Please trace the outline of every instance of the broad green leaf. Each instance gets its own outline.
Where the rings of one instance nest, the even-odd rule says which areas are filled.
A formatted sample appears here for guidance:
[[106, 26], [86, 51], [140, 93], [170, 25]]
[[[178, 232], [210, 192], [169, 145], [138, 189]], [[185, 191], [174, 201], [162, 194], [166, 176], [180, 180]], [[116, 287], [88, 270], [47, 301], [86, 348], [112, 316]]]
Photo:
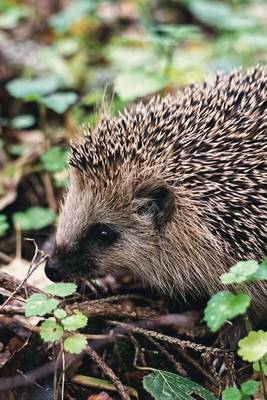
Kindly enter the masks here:
[[267, 258], [265, 258], [257, 270], [253, 275], [253, 279], [256, 281], [261, 280], [266, 280], [267, 278]]
[[28, 209], [24, 212], [17, 212], [13, 214], [13, 218], [14, 224], [19, 226], [21, 230], [25, 231], [30, 230], [36, 230], [41, 229], [50, 225], [54, 223], [56, 217], [55, 213], [52, 209], [44, 208], [36, 206]]
[[216, 28], [228, 30], [233, 30], [237, 31], [242, 30], [247, 30], [251, 28], [255, 28], [257, 24], [256, 20], [251, 16], [247, 16], [240, 13], [233, 9], [230, 4], [220, 1], [213, 0], [212, 2], [204, 0], [189, 0], [188, 3], [190, 11], [200, 20], [205, 23]]
[[21, 156], [21, 155], [25, 154], [25, 153], [27, 150], [26, 146], [18, 144], [14, 144], [14, 145], [9, 146], [8, 151], [11, 155], [17, 156]]
[[4, 214], [0, 214], [0, 237], [3, 237], [6, 233], [9, 228], [9, 223], [7, 222], [7, 218]]
[[225, 389], [222, 393], [222, 399], [225, 400], [242, 400], [242, 395], [239, 389], [237, 388], [236, 388], [233, 387]]
[[244, 361], [252, 362], [256, 362], [262, 359], [267, 353], [267, 332], [261, 330], [257, 331], [253, 331], [249, 332], [248, 336], [240, 340], [238, 344], [239, 347], [238, 354]]
[[25, 309], [25, 313], [26, 317], [35, 316], [43, 316], [47, 314], [52, 312], [58, 305], [59, 301], [55, 299], [49, 299], [46, 295], [42, 294], [32, 294], [28, 299], [26, 303]]
[[115, 80], [114, 85], [115, 92], [119, 95], [121, 99], [127, 101], [131, 101], [135, 99], [146, 95], [151, 94], [162, 89], [166, 86], [167, 81], [162, 76], [140, 70], [141, 71], [132, 71], [124, 72], [118, 75]]
[[145, 376], [143, 380], [143, 384], [146, 391], [156, 400], [193, 400], [197, 398], [205, 400], [216, 400], [216, 397], [210, 392], [198, 384], [188, 379], [182, 377], [173, 373], [165, 371], [156, 370], [151, 374]]
[[64, 331], [61, 325], [58, 324], [55, 320], [49, 319], [43, 322], [40, 327], [40, 335], [42, 339], [46, 342], [53, 342], [57, 341], [63, 337]]
[[71, 295], [74, 294], [77, 289], [77, 285], [73, 283], [66, 283], [63, 282], [59, 283], [54, 283], [47, 286], [43, 289], [44, 292], [51, 295], [61, 297], [66, 297]]
[[30, 127], [36, 122], [36, 118], [32, 115], [26, 114], [25, 115], [21, 115], [16, 117], [11, 120], [11, 126], [16, 129], [25, 129]]
[[86, 347], [87, 345], [87, 341], [85, 336], [81, 334], [77, 334], [69, 337], [64, 341], [64, 350], [68, 352], [78, 354], [82, 352]]
[[21, 19], [30, 15], [30, 10], [31, 9], [26, 6], [22, 5], [17, 5], [17, 6], [14, 4], [10, 7], [0, 14], [0, 28], [5, 29], [11, 29], [15, 27]]
[[14, 97], [28, 99], [36, 98], [37, 99], [42, 96], [53, 92], [59, 88], [61, 83], [59, 78], [55, 76], [50, 76], [48, 77], [44, 77], [36, 79], [16, 79], [9, 82], [6, 86], [10, 94]]
[[68, 151], [62, 149], [58, 146], [54, 146], [44, 153], [41, 157], [42, 164], [44, 169], [50, 172], [56, 172], [61, 171], [67, 167], [67, 165]]
[[241, 261], [236, 264], [232, 267], [231, 267], [229, 272], [228, 273], [224, 273], [220, 278], [221, 282], [225, 284], [239, 283], [254, 280], [253, 277], [254, 273], [258, 270], [259, 266], [258, 262], [253, 260], [248, 260], [250, 261]]
[[230, 292], [226, 291], [222, 291], [212, 296], [207, 305], [204, 312], [204, 319], [211, 331], [215, 332], [228, 320], [230, 320], [238, 315], [245, 313], [250, 303], [251, 299], [247, 294], [242, 293], [236, 295]]
[[62, 324], [63, 324], [65, 330], [70, 331], [74, 331], [84, 327], [87, 325], [88, 318], [84, 315], [82, 313], [78, 313], [73, 315], [72, 315], [62, 320]]
[[50, 24], [57, 32], [63, 33], [67, 31], [71, 27], [73, 23], [80, 19], [85, 17], [89, 12], [94, 10], [95, 6], [95, 1], [91, 0], [75, 0], [75, 2], [71, 2], [64, 10], [55, 15], [50, 18]]
[[78, 98], [78, 95], [74, 92], [65, 92], [61, 93], [55, 93], [48, 96], [44, 97], [40, 100], [45, 106], [60, 114], [64, 113], [68, 108], [70, 106], [75, 103]]
[[241, 384], [241, 390], [242, 394], [244, 394], [250, 396], [255, 395], [259, 388], [259, 382], [254, 380], [249, 380]]
[[66, 317], [67, 316], [66, 312], [62, 309], [55, 309], [54, 312], [54, 316], [58, 319], [62, 319]]

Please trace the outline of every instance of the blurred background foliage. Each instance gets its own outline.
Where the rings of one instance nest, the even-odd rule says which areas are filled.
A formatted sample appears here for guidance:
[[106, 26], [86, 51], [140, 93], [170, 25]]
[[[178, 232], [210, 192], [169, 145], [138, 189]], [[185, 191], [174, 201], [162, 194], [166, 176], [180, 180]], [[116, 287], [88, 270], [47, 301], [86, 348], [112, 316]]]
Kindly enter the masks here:
[[[21, 231], [43, 243], [56, 219], [59, 201], [68, 179], [66, 169], [68, 153], [68, 141], [82, 124], [94, 125], [104, 97], [110, 105], [110, 112], [114, 114], [140, 98], [145, 98], [157, 92], [163, 95], [190, 83], [202, 81], [219, 70], [228, 71], [240, 66], [267, 63], [267, 0], [115, 0], [111, 1], [93, 0], [0, 0], [0, 214], [1, 257], [6, 261], [5, 256], [21, 255]], [[30, 257], [27, 244], [23, 244], [23, 256]]]

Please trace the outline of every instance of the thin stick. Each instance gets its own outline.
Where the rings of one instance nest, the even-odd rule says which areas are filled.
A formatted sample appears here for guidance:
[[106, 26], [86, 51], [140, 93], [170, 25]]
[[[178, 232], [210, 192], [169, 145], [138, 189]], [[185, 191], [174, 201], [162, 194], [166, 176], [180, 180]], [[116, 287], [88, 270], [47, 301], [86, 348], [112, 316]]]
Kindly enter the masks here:
[[90, 357], [98, 366], [104, 374], [106, 376], [111, 380], [120, 395], [122, 399], [123, 400], [130, 400], [130, 398], [125, 389], [122, 383], [112, 370], [103, 360], [96, 352], [95, 350], [88, 345], [85, 351]]

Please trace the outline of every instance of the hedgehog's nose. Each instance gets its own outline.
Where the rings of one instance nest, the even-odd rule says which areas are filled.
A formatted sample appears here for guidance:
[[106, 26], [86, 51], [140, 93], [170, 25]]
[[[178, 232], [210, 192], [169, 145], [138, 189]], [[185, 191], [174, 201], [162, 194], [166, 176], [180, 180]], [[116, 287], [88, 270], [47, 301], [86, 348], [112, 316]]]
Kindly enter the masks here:
[[65, 273], [61, 265], [56, 258], [49, 258], [46, 264], [45, 269], [45, 273], [47, 277], [51, 280], [55, 282], [59, 282], [63, 280], [64, 278]]

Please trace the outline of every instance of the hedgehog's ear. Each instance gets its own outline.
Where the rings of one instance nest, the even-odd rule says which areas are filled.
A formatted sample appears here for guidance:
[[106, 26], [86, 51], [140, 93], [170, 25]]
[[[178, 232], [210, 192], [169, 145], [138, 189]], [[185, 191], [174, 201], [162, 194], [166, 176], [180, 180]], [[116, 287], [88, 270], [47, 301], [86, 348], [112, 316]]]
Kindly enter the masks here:
[[171, 187], [164, 182], [156, 181], [148, 181], [138, 185], [135, 191], [135, 201], [137, 208], [137, 214], [142, 215], [147, 215], [152, 217], [154, 222], [157, 227], [161, 227], [166, 222], [169, 220], [174, 210], [175, 202], [175, 198], [174, 193]]

